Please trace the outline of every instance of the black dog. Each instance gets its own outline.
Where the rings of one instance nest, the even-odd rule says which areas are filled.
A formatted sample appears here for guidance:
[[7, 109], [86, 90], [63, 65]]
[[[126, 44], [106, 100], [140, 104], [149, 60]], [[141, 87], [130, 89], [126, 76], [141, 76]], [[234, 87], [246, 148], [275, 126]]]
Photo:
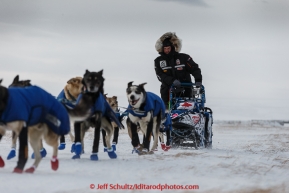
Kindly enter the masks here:
[[75, 131], [75, 146], [74, 148], [75, 154], [72, 159], [79, 159], [80, 155], [83, 151], [83, 141], [85, 133], [90, 127], [95, 127], [94, 134], [94, 140], [92, 149], [92, 153], [90, 157], [91, 160], [98, 160], [99, 143], [100, 135], [100, 128], [104, 129], [106, 133], [105, 141], [106, 141], [108, 156], [113, 159], [118, 157], [111, 146], [111, 139], [114, 132], [112, 125], [112, 120], [121, 128], [123, 127], [119, 122], [115, 115], [113, 111], [105, 99], [103, 95], [104, 90], [103, 87], [104, 85], [103, 70], [96, 72], [91, 72], [86, 70], [82, 80], [83, 88], [84, 90], [80, 97], [89, 97], [92, 101], [96, 102], [91, 106], [92, 110], [92, 116], [88, 119], [86, 121], [82, 122], [75, 123], [74, 127]]

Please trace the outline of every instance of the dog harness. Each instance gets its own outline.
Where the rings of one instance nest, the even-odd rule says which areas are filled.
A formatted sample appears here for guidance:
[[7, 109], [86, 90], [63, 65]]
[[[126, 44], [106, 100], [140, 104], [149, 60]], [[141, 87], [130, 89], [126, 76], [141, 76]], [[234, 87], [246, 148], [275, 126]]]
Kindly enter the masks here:
[[56, 98], [56, 99], [64, 105], [65, 105], [70, 108], [74, 108], [77, 102], [77, 99], [73, 100], [72, 101], [67, 99], [65, 95], [64, 89], [63, 89]]
[[70, 126], [69, 117], [67, 112], [64, 106], [60, 103], [50, 94], [44, 90], [39, 87], [35, 86], [29, 86], [31, 87], [20, 88], [14, 87], [8, 88], [9, 96], [8, 101], [6, 107], [1, 116], [1, 120], [5, 123], [16, 121], [25, 121], [28, 127], [40, 123], [46, 123], [52, 131], [59, 135], [66, 135], [70, 130]]
[[162, 114], [162, 120], [165, 116], [165, 106], [163, 101], [160, 97], [155, 94], [150, 92], [146, 92], [146, 97], [144, 109], [143, 111], [135, 109], [130, 105], [128, 107], [128, 113], [132, 114], [133, 116], [140, 117], [146, 117], [148, 112], [153, 111], [153, 116], [155, 116], [161, 112]]
[[[101, 112], [102, 114], [102, 116], [104, 116], [110, 119], [114, 122], [116, 123], [119, 128], [123, 128], [123, 126], [120, 122], [118, 117], [114, 111], [112, 109], [102, 94], [100, 93], [98, 98], [97, 98], [95, 103], [94, 104], [91, 108], [91, 113], [93, 114], [97, 112]], [[77, 103], [80, 101], [80, 100], [82, 96], [82, 92], [78, 97], [76, 104]]]

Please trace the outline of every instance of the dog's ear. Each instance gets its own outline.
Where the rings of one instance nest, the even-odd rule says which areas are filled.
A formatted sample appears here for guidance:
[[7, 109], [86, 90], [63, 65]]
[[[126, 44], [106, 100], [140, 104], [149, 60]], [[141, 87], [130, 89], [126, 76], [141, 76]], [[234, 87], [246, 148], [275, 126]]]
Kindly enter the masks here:
[[78, 82], [76, 83], [81, 83], [82, 81], [82, 77], [75, 77], [75, 80]]
[[71, 84], [73, 82], [74, 78], [72, 78], [66, 82], [68, 83], [66, 84]]
[[90, 71], [86, 69], [85, 74], [86, 74], [90, 73]]
[[1, 84], [3, 79], [0, 79], [0, 86]]
[[117, 96], [113, 96], [112, 98], [116, 100], [117, 100]]
[[24, 80], [23, 82], [25, 86], [31, 86], [31, 82], [30, 84], [31, 80]]
[[103, 74], [103, 70], [98, 71], [100, 72], [96, 72], [102, 76]]
[[106, 100], [107, 98], [108, 93], [107, 93], [103, 95], [105, 98]]
[[143, 88], [144, 88], [144, 85], [148, 83], [143, 83], [138, 85]]
[[14, 79], [12, 85], [14, 83], [18, 83], [19, 81], [19, 75], [17, 75]]
[[132, 86], [133, 81], [132, 81], [128, 83], [128, 88]]

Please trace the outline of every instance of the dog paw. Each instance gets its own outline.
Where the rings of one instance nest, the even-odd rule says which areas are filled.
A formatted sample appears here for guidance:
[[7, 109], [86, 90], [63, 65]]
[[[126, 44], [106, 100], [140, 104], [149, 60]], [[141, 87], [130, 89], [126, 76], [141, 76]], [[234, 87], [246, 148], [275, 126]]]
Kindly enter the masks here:
[[113, 151], [113, 148], [109, 149], [107, 149], [108, 154], [111, 159], [116, 159], [117, 158], [117, 154]]
[[5, 165], [5, 163], [1, 156], [0, 157], [0, 167], [4, 167]]
[[153, 151], [158, 151], [158, 147], [155, 147], [157, 148], [150, 150]]
[[35, 169], [35, 167], [33, 166], [25, 170], [25, 173], [34, 173]]
[[59, 165], [59, 160], [56, 158], [52, 158], [51, 162], [51, 166], [52, 170], [56, 171], [58, 169]]
[[98, 154], [97, 153], [95, 154], [91, 154], [90, 159], [93, 161], [98, 161]]
[[152, 155], [150, 154], [154, 154], [154, 150], [153, 152], [152, 150], [147, 153], [147, 154]]
[[14, 148], [12, 149], [11, 150], [8, 155], [7, 158], [7, 160], [9, 160], [15, 157], [16, 156], [16, 152]]
[[58, 150], [64, 150], [66, 145], [65, 143], [61, 143], [58, 147]]
[[18, 173], [19, 174], [23, 173], [23, 170], [19, 168], [15, 167], [17, 168], [14, 168], [13, 173]]
[[138, 155], [144, 155], [149, 154], [149, 151], [148, 150], [144, 148], [145, 149], [143, 149], [140, 151], [139, 151]]

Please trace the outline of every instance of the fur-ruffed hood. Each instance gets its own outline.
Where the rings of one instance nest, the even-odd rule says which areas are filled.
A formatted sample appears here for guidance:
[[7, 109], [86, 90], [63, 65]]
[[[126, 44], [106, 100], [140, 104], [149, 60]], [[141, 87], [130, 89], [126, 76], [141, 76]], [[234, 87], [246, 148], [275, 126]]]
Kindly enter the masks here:
[[171, 43], [172, 43], [175, 48], [176, 53], [181, 51], [182, 44], [182, 40], [178, 38], [176, 34], [174, 33], [176, 32], [168, 32], [164, 34], [157, 40], [157, 41], [155, 45], [156, 50], [158, 53], [163, 52], [163, 41], [168, 38], [170, 38]]

